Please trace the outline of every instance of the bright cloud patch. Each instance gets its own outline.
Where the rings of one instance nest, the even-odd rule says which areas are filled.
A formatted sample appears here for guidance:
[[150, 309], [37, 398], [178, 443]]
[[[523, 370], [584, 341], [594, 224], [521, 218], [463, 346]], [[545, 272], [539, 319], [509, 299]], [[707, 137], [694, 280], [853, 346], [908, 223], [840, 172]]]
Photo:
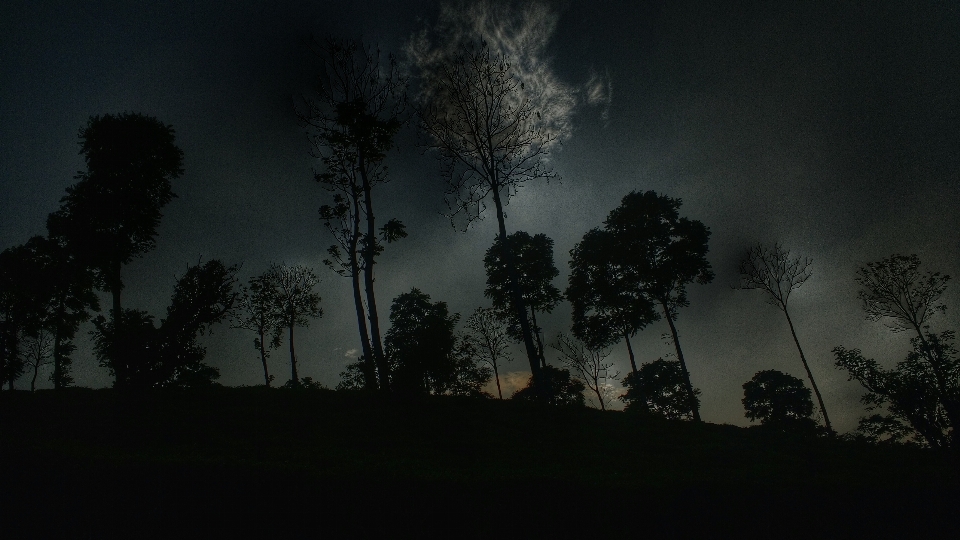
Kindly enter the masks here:
[[554, 33], [559, 16], [546, 4], [537, 2], [513, 3], [480, 1], [466, 3], [444, 4], [435, 27], [415, 34], [406, 45], [407, 58], [420, 72], [429, 71], [454, 58], [464, 47], [482, 40], [494, 54], [501, 54], [510, 61], [516, 77], [526, 91], [524, 97], [532, 101], [534, 110], [538, 112], [538, 128], [555, 138], [551, 144], [558, 144], [562, 137], [568, 139], [572, 131], [572, 118], [580, 103], [601, 107], [601, 115], [607, 120], [611, 91], [610, 74], [593, 72], [585, 85], [579, 87], [562, 81], [554, 70], [546, 49]]

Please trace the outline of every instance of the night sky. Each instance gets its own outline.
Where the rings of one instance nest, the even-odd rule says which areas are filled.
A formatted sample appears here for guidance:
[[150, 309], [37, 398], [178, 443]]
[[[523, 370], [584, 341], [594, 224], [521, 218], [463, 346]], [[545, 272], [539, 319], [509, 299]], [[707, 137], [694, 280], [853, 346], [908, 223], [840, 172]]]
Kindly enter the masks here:
[[[554, 239], [559, 289], [565, 289], [570, 249], [632, 190], [651, 190], [684, 200], [680, 213], [712, 229], [709, 258], [717, 275], [712, 285], [689, 285], [690, 306], [680, 311], [678, 325], [693, 384], [702, 389], [703, 420], [744, 425], [741, 385], [761, 369], [778, 369], [806, 379], [784, 317], [757, 291], [735, 291], [738, 259], [751, 244], [777, 242], [813, 260], [813, 276], [791, 299], [793, 320], [835, 426], [841, 432], [855, 428], [862, 389], [833, 366], [833, 346], [856, 347], [888, 366], [904, 358], [911, 337], [866, 320], [856, 297], [855, 269], [895, 253], [920, 255], [924, 268], [960, 275], [960, 12], [953, 2], [731, 2], [705, 9], [702, 2], [566, 2], [547, 4], [540, 63], [578, 96], [568, 129], [551, 162], [562, 180], [526, 185], [507, 207], [507, 230], [546, 234]], [[299, 373], [331, 386], [360, 347], [349, 284], [320, 263], [331, 240], [316, 212], [330, 197], [312, 180], [316, 162], [294, 112], [296, 100], [309, 93], [319, 65], [310, 50], [311, 36], [361, 37], [401, 56], [410, 36], [437, 22], [440, 2], [353, 1], [349, 2], [42, 2], [7, 0], [0, 7], [0, 249], [45, 233], [44, 222], [84, 164], [76, 134], [91, 115], [129, 111], [151, 115], [174, 127], [187, 172], [172, 185], [178, 197], [165, 208], [155, 250], [125, 267], [123, 304], [162, 317], [177, 277], [201, 258], [242, 264], [242, 282], [277, 262], [311, 265], [320, 276], [325, 316], [298, 333]], [[421, 153], [412, 127], [402, 133], [387, 160], [392, 180], [375, 194], [379, 218], [403, 220], [410, 237], [389, 246], [377, 264], [377, 293], [383, 322], [393, 297], [416, 286], [466, 318], [478, 306], [487, 305], [482, 257], [497, 233], [493, 214], [461, 233], [444, 217], [443, 184], [435, 156]], [[252, 334], [220, 325], [204, 344], [225, 385], [255, 385], [263, 381]], [[78, 385], [100, 387], [112, 382], [91, 354], [86, 325], [81, 331], [74, 373]], [[671, 353], [663, 320], [636, 336], [637, 361], [648, 362]], [[960, 285], [953, 283], [945, 298], [949, 312], [934, 321], [933, 331], [959, 327]], [[543, 318], [548, 341], [570, 326], [568, 303]], [[506, 386], [524, 385], [526, 360], [517, 347]], [[271, 369], [281, 384], [289, 377], [288, 355], [274, 351]], [[624, 344], [610, 355], [624, 374], [629, 368]], [[517, 10], [497, 9], [505, 21]]]

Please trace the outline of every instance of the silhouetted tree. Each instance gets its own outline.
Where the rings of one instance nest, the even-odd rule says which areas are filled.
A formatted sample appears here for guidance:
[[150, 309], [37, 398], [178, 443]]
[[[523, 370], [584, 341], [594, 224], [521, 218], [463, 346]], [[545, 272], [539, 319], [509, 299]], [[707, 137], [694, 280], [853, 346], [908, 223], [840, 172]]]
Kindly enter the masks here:
[[[388, 180], [384, 159], [403, 123], [401, 119], [405, 102], [406, 79], [399, 75], [394, 58], [390, 56], [387, 69], [381, 67], [379, 50], [366, 47], [360, 43], [330, 38], [316, 52], [323, 65], [315, 96], [298, 115], [302, 123], [310, 129], [310, 139], [326, 170], [314, 176], [326, 189], [335, 192], [334, 204], [320, 207], [320, 217], [337, 242], [327, 250], [331, 257], [323, 262], [352, 281], [355, 306], [364, 359], [376, 362], [377, 368], [363, 370], [369, 376], [379, 372], [381, 389], [388, 390], [389, 368], [383, 350], [374, 286], [374, 258], [384, 249], [380, 240], [391, 242], [406, 236], [403, 224], [395, 219], [389, 220], [377, 233], [373, 197], [373, 187]], [[364, 307], [360, 292], [360, 275], [363, 272], [370, 333], [363, 316]], [[367, 387], [377, 387], [377, 380], [366, 380]]]
[[[419, 48], [412, 49], [421, 84], [417, 110], [422, 131], [428, 138], [427, 147], [437, 152], [442, 164], [441, 171], [447, 182], [447, 200], [452, 224], [457, 216], [465, 218], [467, 226], [482, 215], [488, 196], [493, 198], [501, 242], [507, 242], [504, 209], [505, 200], [527, 181], [553, 178], [557, 175], [548, 167], [545, 159], [560, 134], [549, 125], [552, 120], [548, 112], [538, 110], [531, 91], [515, 75], [511, 58], [491, 50], [485, 42], [461, 47], [453, 57], [431, 54], [425, 42], [421, 41]], [[513, 304], [534, 381], [540, 380], [541, 366], [525, 306], [518, 268], [511, 251], [507, 250], [504, 265], [507, 270]]]
[[870, 411], [887, 409], [888, 414], [875, 414], [861, 419], [858, 430], [863, 437], [879, 442], [885, 439], [896, 442], [906, 439], [933, 447], [956, 448], [956, 417], [952, 415], [949, 406], [960, 399], [960, 359], [953, 344], [954, 332], [946, 331], [939, 334], [925, 333], [923, 342], [917, 337], [911, 339], [912, 349], [905, 360], [897, 363], [893, 369], [882, 369], [874, 359], [865, 359], [859, 349], [847, 350], [840, 346], [833, 349], [837, 366], [847, 371], [851, 379], [855, 379], [869, 392], [860, 399]]
[[541, 336], [542, 330], [538, 325], [536, 318], [536, 311], [550, 313], [562, 298], [560, 291], [552, 284], [552, 280], [560, 274], [554, 264], [553, 249], [553, 240], [543, 234], [532, 236], [522, 231], [517, 231], [507, 237], [506, 245], [498, 237], [485, 254], [484, 263], [487, 275], [487, 285], [484, 295], [492, 300], [493, 306], [501, 317], [509, 321], [508, 331], [515, 340], [522, 342], [522, 334], [519, 322], [512, 309], [510, 273], [506, 263], [505, 245], [511, 250], [524, 303], [530, 314], [533, 332], [537, 343], [538, 354], [542, 365], [546, 365], [543, 342]]
[[788, 310], [788, 301], [792, 291], [802, 286], [811, 275], [811, 260], [807, 258], [792, 257], [789, 250], [784, 249], [780, 244], [775, 244], [771, 249], [761, 245], [751, 248], [742, 259], [739, 267], [740, 279], [739, 289], [759, 289], [769, 294], [768, 302], [781, 310], [785, 315], [794, 340], [800, 354], [800, 358], [817, 399], [827, 430], [834, 432], [820, 392], [801, 347]]
[[627, 347], [632, 373], [636, 374], [638, 370], [630, 338], [651, 322], [659, 320], [656, 304], [636, 281], [628, 266], [612, 262], [620, 256], [617, 240], [608, 230], [594, 229], [585, 234], [583, 238], [571, 251], [569, 284], [564, 294], [572, 305], [573, 334], [591, 348], [600, 349], [611, 346], [623, 339]]
[[[51, 236], [66, 239], [74, 252], [83, 256], [83, 264], [96, 268], [99, 286], [111, 293], [113, 299], [112, 314], [115, 324], [121, 316], [120, 292], [123, 286], [121, 271], [123, 265], [155, 247], [156, 230], [162, 216], [161, 209], [175, 196], [171, 188], [171, 180], [182, 175], [183, 152], [174, 144], [174, 129], [154, 118], [133, 113], [92, 117], [85, 128], [80, 129], [81, 148], [88, 170], [76, 174], [77, 183], [67, 188], [60, 210], [50, 215], [47, 225]], [[121, 370], [116, 372], [119, 381], [126, 381], [126, 374], [122, 372], [125, 361], [118, 361], [115, 367]], [[118, 352], [121, 338], [117, 333]]]
[[533, 387], [532, 377], [528, 385], [516, 391], [510, 398], [523, 401], [540, 401], [554, 405], [562, 405], [585, 406], [585, 400], [584, 393], [586, 388], [583, 382], [573, 377], [569, 370], [548, 365], [543, 368], [544, 383], [537, 392]]
[[467, 334], [459, 334], [456, 340], [453, 356], [454, 364], [454, 377], [451, 383], [445, 390], [446, 394], [473, 397], [492, 398], [490, 394], [484, 391], [483, 387], [489, 382], [493, 375], [492, 369], [483, 363], [487, 361], [480, 355], [476, 341]]
[[802, 380], [776, 370], [764, 370], [755, 374], [751, 380], [743, 384], [744, 394], [742, 401], [745, 411], [745, 416], [752, 421], [759, 421], [762, 426], [790, 432], [814, 433], [818, 427], [810, 416], [813, 412], [813, 404], [810, 390], [805, 387]]
[[43, 255], [43, 279], [48, 283], [50, 303], [49, 310], [52, 327], [52, 358], [54, 368], [50, 378], [56, 390], [73, 384], [71, 373], [72, 360], [70, 355], [77, 349], [73, 341], [82, 323], [90, 319], [91, 311], [100, 311], [99, 299], [94, 291], [95, 277], [93, 270], [82, 263], [82, 254], [76, 253], [64, 238], [48, 238], [42, 240], [38, 252]]
[[[119, 333], [112, 322], [99, 315], [94, 321], [95, 351], [103, 367], [107, 367], [118, 379], [114, 386], [126, 388], [171, 387], [191, 387], [208, 385], [220, 375], [217, 369], [203, 363], [206, 351], [196, 339], [210, 331], [211, 326], [220, 322], [230, 315], [237, 295], [234, 291], [236, 266], [225, 266], [219, 259], [190, 267], [177, 282], [164, 318], [157, 327], [153, 317], [143, 310], [124, 309]], [[114, 354], [114, 347], [119, 347], [119, 355]], [[117, 362], [126, 362], [121, 367]]]
[[869, 392], [863, 399], [872, 409], [886, 405], [894, 420], [903, 420], [930, 445], [960, 447], [954, 427], [960, 423], [960, 374], [956, 351], [952, 344], [954, 333], [949, 331], [938, 334], [929, 331], [929, 321], [936, 313], [945, 311], [946, 306], [939, 302], [950, 276], [935, 272], [920, 273], [917, 255], [895, 255], [877, 262], [868, 264], [857, 271], [857, 282], [864, 288], [858, 293], [869, 320], [884, 320], [893, 331], [913, 330], [917, 334], [911, 341], [912, 349], [907, 358], [892, 370], [882, 370], [874, 360], [864, 359], [857, 348], [849, 351], [840, 346], [833, 349], [837, 366], [847, 370], [851, 378], [857, 379]]
[[393, 301], [390, 314], [391, 326], [385, 337], [386, 350], [392, 366], [392, 385], [396, 390], [406, 392], [442, 394], [451, 386], [456, 377], [455, 349], [457, 340], [454, 331], [459, 319], [459, 314], [450, 314], [445, 302], [431, 302], [430, 296], [413, 287], [409, 292], [398, 295]]
[[[50, 378], [56, 389], [72, 384], [70, 375], [71, 353], [76, 349], [72, 341], [81, 323], [89, 318], [88, 309], [99, 309], [98, 299], [93, 291], [93, 276], [90, 270], [79, 265], [75, 257], [57, 240], [35, 235], [25, 244], [6, 251], [0, 287], [4, 305], [2, 322], [13, 333], [5, 333], [7, 341], [12, 338], [4, 348], [4, 355], [0, 360], [0, 374], [5, 364], [3, 358], [18, 354], [12, 346], [18, 336], [29, 341], [27, 350], [29, 363], [33, 370], [32, 388], [36, 387], [36, 378], [42, 365], [53, 364], [54, 368]], [[22, 363], [22, 359], [13, 363]]]
[[608, 215], [604, 227], [618, 247], [610, 263], [621, 268], [627, 285], [638, 289], [660, 305], [669, 325], [678, 360], [681, 366], [694, 421], [701, 421], [698, 408], [699, 402], [695, 395], [675, 324], [678, 309], [689, 305], [686, 294], [686, 284], [695, 281], [702, 284], [710, 283], [714, 275], [706, 258], [710, 230], [700, 222], [680, 217], [678, 211], [683, 201], [648, 191], [643, 193], [631, 192], [622, 199], [621, 205]]
[[606, 410], [606, 404], [609, 399], [606, 393], [606, 379], [614, 379], [619, 376], [619, 372], [612, 372], [613, 363], [606, 362], [609, 352], [603, 350], [591, 349], [582, 342], [561, 333], [557, 338], [557, 342], [550, 346], [560, 353], [560, 360], [571, 372], [575, 377], [579, 379], [596, 395], [600, 410]]
[[[627, 373], [622, 382], [627, 391], [619, 397], [626, 405], [625, 410], [631, 412], [649, 412], [673, 420], [693, 418], [693, 411], [690, 406], [689, 393], [686, 386], [687, 382], [680, 361], [660, 359], [653, 362], [643, 364], [636, 373]], [[694, 389], [693, 394], [698, 406], [701, 390]]]
[[496, 381], [499, 399], [503, 399], [499, 376], [498, 364], [501, 359], [511, 360], [510, 356], [507, 330], [503, 321], [493, 308], [486, 308], [478, 307], [466, 321], [466, 326], [471, 333], [478, 356], [491, 367]]
[[[232, 326], [234, 328], [250, 330], [256, 332], [257, 336], [254, 340], [254, 345], [260, 354], [265, 380], [265, 386], [269, 387], [274, 377], [269, 374], [267, 361], [269, 355], [268, 346], [266, 340], [268, 335], [273, 333], [279, 324], [275, 311], [277, 293], [267, 273], [250, 279], [246, 287], [242, 287], [239, 296]], [[279, 347], [279, 336], [275, 334], [269, 346], [273, 348]]]
[[26, 354], [26, 364], [31, 368], [33, 372], [30, 385], [30, 391], [34, 392], [36, 388], [36, 381], [41, 367], [52, 364], [51, 358], [52, 354], [53, 337], [46, 327], [42, 326], [37, 326], [28, 330], [25, 346]]
[[320, 306], [321, 298], [313, 289], [320, 279], [310, 269], [301, 265], [291, 267], [284, 264], [273, 264], [267, 275], [271, 287], [276, 293], [274, 297], [274, 316], [278, 323], [275, 327], [275, 339], [278, 339], [284, 329], [288, 330], [291, 371], [291, 381], [294, 386], [299, 384], [294, 343], [294, 327], [305, 327], [309, 325], [309, 319], [322, 317], [323, 312]]
[[0, 251], [0, 388], [5, 383], [9, 390], [13, 390], [14, 381], [22, 375], [25, 368], [23, 358], [23, 341], [32, 318], [31, 310], [34, 304], [27, 289], [22, 285], [30, 280], [33, 271], [29, 249], [23, 244]]
[[[364, 370], [376, 368], [375, 366], [361, 357], [347, 365], [344, 371], [339, 374], [340, 380], [335, 390], [357, 390], [372, 389], [367, 383], [371, 377]], [[376, 373], [372, 373], [372, 377], [376, 378]]]

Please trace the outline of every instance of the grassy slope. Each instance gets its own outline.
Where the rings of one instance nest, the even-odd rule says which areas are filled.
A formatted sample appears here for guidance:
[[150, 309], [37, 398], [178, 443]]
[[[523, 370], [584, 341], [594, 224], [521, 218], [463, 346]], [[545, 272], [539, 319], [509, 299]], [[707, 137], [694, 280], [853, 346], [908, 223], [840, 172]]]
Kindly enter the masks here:
[[671, 536], [727, 537], [733, 535], [847, 537], [937, 529], [955, 519], [959, 479], [953, 458], [913, 449], [868, 447], [832, 441], [803, 441], [730, 426], [643, 420], [618, 412], [540, 407], [506, 401], [441, 398], [398, 400], [356, 393], [268, 391], [258, 388], [218, 389], [210, 392], [123, 396], [107, 390], [0, 394], [0, 469], [6, 482], [0, 505], [35, 526], [66, 527], [80, 536], [99, 537], [104, 531], [173, 534], [202, 520], [219, 533], [221, 527], [290, 527], [352, 535], [389, 536], [403, 528], [469, 538], [518, 534], [571, 536], [602, 531]]

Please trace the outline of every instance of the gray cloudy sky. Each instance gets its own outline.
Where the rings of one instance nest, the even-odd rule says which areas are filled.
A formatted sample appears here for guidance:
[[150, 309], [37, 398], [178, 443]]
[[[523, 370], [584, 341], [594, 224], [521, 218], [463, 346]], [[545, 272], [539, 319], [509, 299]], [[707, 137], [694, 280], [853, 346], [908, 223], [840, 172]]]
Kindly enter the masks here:
[[[732, 291], [739, 254], [753, 243], [779, 241], [814, 260], [812, 279], [793, 297], [793, 317], [836, 427], [851, 430], [862, 411], [859, 388], [832, 366], [832, 346], [858, 347], [887, 365], [905, 356], [909, 338], [863, 319], [852, 277], [857, 266], [896, 253], [917, 253], [927, 268], [957, 275], [960, 222], [960, 13], [951, 2], [740, 2], [705, 8], [702, 2], [564, 2], [547, 4], [556, 21], [540, 54], [540, 66], [581, 94], [568, 131], [552, 162], [562, 181], [524, 187], [508, 207], [507, 229], [547, 234], [555, 240], [560, 289], [565, 287], [569, 249], [631, 190], [652, 190], [683, 199], [682, 213], [710, 226], [714, 284], [690, 287], [691, 306], [681, 312], [678, 325], [694, 384], [703, 390], [703, 419], [744, 425], [741, 384], [762, 368], [804, 375], [783, 317], [755, 291]], [[300, 372], [332, 386], [358, 343], [348, 283], [320, 264], [329, 239], [316, 216], [326, 194], [314, 183], [308, 142], [293, 113], [294, 97], [309, 91], [318, 65], [309, 50], [310, 35], [362, 36], [397, 54], [414, 33], [437, 20], [441, 3], [388, 1], [316, 2], [296, 1], [194, 2], [34, 2], [11, 0], [0, 6], [0, 247], [10, 247], [44, 231], [44, 222], [82, 165], [76, 133], [91, 115], [136, 110], [175, 126], [187, 173], [173, 184], [178, 197], [166, 208], [155, 250], [126, 267], [124, 304], [162, 315], [177, 276], [200, 257], [243, 263], [242, 280], [265, 270], [272, 261], [312, 265], [320, 276], [325, 316], [298, 334]], [[484, 302], [482, 256], [497, 232], [492, 216], [461, 234], [443, 216], [442, 183], [435, 158], [420, 153], [411, 130], [388, 159], [393, 182], [379, 189], [378, 215], [404, 220], [411, 236], [388, 249], [377, 267], [382, 320], [394, 295], [416, 286], [465, 316]], [[208, 362], [220, 368], [224, 385], [257, 384], [260, 370], [251, 335], [222, 327], [208, 341]], [[669, 355], [665, 322], [644, 330], [635, 343], [642, 362]], [[106, 371], [95, 365], [84, 335], [75, 363], [79, 385], [109, 385]], [[950, 311], [934, 323], [934, 330], [957, 328], [960, 295], [955, 283], [946, 298]], [[612, 90], [610, 103], [586, 104], [586, 84], [600, 76]], [[569, 327], [569, 306], [564, 304], [546, 320], [548, 338]], [[271, 368], [281, 382], [290, 373], [282, 352], [276, 352]], [[610, 356], [626, 371], [626, 354], [621, 344]], [[520, 355], [506, 370], [524, 368]]]

